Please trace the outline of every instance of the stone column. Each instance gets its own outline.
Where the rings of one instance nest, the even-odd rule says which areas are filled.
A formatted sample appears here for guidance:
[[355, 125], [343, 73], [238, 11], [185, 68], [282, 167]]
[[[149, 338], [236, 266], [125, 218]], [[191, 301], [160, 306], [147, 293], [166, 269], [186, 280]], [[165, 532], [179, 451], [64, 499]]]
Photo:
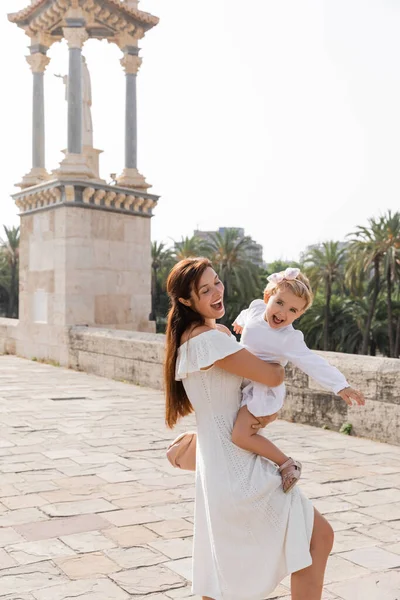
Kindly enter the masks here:
[[18, 185], [22, 188], [29, 187], [41, 183], [50, 178], [45, 167], [45, 123], [44, 100], [44, 71], [51, 60], [46, 55], [46, 49], [42, 46], [40, 51], [30, 51], [32, 52], [26, 59], [32, 71], [33, 75], [32, 118], [32, 167], [30, 172], [24, 176], [22, 182]]
[[84, 28], [64, 28], [63, 33], [68, 43], [69, 51], [69, 66], [67, 92], [68, 112], [68, 142], [67, 151], [71, 154], [82, 154], [82, 125], [83, 111], [82, 88], [82, 48], [83, 44], [88, 38], [88, 34]]
[[120, 61], [126, 76], [126, 94], [125, 117], [125, 167], [122, 173], [117, 180], [119, 185], [143, 190], [147, 190], [150, 186], [142, 175], [137, 171], [137, 114], [136, 91], [136, 79], [142, 60], [138, 55], [138, 48], [134, 46], [128, 46], [124, 48], [124, 56]]
[[63, 34], [68, 43], [69, 51], [69, 67], [67, 89], [68, 113], [68, 145], [65, 159], [63, 160], [55, 174], [59, 176], [77, 178], [75, 177], [95, 178], [95, 174], [89, 166], [87, 158], [82, 152], [82, 121], [83, 109], [82, 86], [82, 48], [84, 43], [88, 38], [88, 33], [84, 27], [76, 26], [63, 27]]

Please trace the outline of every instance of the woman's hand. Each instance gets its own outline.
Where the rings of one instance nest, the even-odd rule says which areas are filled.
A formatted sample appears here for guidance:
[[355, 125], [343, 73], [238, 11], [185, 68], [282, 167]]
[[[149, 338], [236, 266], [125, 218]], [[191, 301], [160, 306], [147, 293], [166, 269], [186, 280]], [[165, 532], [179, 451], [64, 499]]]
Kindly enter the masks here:
[[239, 334], [241, 334], [243, 330], [243, 327], [242, 327], [235, 321], [232, 325], [234, 333]]
[[259, 422], [253, 425], [252, 424], [252, 429], [258, 430], [262, 428], [264, 428], [270, 423], [276, 420], [278, 416], [278, 413], [276, 413], [267, 416], [255, 417], [258, 421]]
[[363, 406], [365, 405], [365, 398], [363, 394], [357, 390], [350, 387], [348, 387], [338, 392], [338, 395], [345, 401], [348, 406], [358, 405]]

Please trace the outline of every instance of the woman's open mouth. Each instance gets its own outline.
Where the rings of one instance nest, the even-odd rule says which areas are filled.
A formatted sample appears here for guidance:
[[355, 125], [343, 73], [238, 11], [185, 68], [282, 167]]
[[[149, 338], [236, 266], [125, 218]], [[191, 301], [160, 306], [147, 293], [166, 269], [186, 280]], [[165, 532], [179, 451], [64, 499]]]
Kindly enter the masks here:
[[211, 303], [211, 307], [215, 310], [219, 311], [223, 309], [223, 304], [222, 300], [219, 301], [212, 304]]

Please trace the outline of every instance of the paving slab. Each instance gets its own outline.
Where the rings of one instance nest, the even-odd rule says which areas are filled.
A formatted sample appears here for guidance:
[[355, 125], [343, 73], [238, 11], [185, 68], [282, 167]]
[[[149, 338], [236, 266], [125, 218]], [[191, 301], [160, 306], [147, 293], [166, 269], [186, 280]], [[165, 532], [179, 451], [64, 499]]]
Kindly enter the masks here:
[[[172, 432], [166, 429], [163, 420], [163, 398], [161, 392], [8, 356], [0, 356], [0, 376], [2, 383], [0, 402], [0, 600], [129, 600], [175, 600], [191, 598], [191, 564], [194, 500], [194, 474], [173, 470], [165, 458], [165, 448], [173, 437], [195, 425], [193, 417], [188, 418]], [[303, 462], [304, 475], [299, 485], [331, 522], [336, 532], [335, 544], [327, 569], [323, 600], [400, 600], [400, 448], [302, 425], [278, 421], [268, 428], [271, 439]], [[286, 578], [268, 598], [290, 599], [290, 578]], [[69, 398], [84, 397], [80, 402]]]

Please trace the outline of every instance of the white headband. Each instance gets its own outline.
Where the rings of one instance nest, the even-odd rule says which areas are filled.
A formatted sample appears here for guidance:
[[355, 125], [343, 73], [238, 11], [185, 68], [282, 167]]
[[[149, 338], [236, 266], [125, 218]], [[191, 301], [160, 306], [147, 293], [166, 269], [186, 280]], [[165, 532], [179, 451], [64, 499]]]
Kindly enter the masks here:
[[[289, 267], [282, 273], [274, 273], [267, 277], [267, 281], [271, 283], [278, 284], [285, 280], [296, 280], [296, 279], [300, 273], [300, 268], [293, 268]], [[303, 282], [298, 282], [301, 283]]]

